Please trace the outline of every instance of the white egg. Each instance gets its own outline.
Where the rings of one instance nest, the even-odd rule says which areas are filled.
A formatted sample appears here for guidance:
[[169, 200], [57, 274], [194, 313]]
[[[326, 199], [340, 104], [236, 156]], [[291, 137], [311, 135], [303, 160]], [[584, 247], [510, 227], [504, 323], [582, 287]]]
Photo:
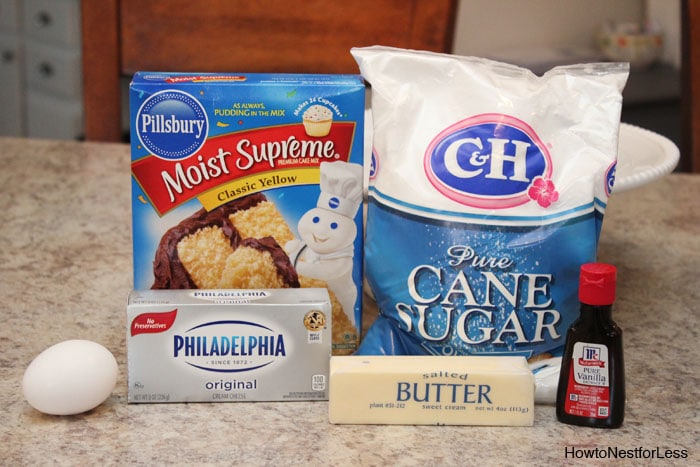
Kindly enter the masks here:
[[103, 403], [111, 394], [116, 384], [118, 370], [117, 363], [112, 353], [100, 344], [86, 340], [68, 340], [51, 346], [37, 356], [26, 369], [23, 380], [23, 390], [25, 398], [30, 405], [41, 412], [53, 415], [72, 415], [88, 411]]

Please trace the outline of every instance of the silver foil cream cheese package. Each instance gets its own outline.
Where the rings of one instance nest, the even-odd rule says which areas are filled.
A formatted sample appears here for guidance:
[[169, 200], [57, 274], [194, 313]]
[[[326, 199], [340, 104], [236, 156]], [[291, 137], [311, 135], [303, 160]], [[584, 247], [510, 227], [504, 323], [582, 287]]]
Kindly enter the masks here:
[[331, 350], [331, 307], [327, 289], [302, 289], [214, 290], [162, 290], [134, 291], [130, 294], [127, 311], [128, 399], [130, 403], [324, 400], [328, 397], [328, 375]]

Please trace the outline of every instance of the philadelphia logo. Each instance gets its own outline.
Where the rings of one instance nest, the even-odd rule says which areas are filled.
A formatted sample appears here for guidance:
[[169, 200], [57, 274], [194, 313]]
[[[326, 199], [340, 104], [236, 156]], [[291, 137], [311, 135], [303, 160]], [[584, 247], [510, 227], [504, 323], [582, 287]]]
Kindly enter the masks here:
[[269, 327], [258, 323], [240, 320], [222, 320], [204, 323], [190, 328], [181, 335], [175, 334], [172, 341], [172, 355], [174, 359], [182, 360], [189, 365], [206, 371], [230, 373], [257, 370], [287, 356], [284, 335], [275, 331]]
[[539, 138], [533, 129], [523, 121], [510, 116], [499, 114], [481, 114], [458, 122], [443, 130], [431, 141], [425, 154], [424, 169], [429, 180], [436, 189], [445, 196], [464, 205], [488, 209], [503, 209], [517, 206], [533, 201], [546, 208], [555, 203], [559, 195], [551, 179], [552, 161], [547, 147]]
[[135, 129], [141, 144], [154, 155], [162, 159], [171, 160], [179, 160], [190, 156], [200, 149], [206, 140], [208, 133], [208, 119], [205, 110], [199, 101], [189, 94], [178, 90], [165, 90], [156, 93], [147, 98], [138, 110], [135, 122]]

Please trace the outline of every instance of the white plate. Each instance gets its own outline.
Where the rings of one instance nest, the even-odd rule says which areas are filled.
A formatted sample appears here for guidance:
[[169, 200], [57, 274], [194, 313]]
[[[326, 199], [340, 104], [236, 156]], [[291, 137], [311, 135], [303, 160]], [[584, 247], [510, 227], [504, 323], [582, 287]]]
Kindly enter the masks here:
[[632, 189], [657, 179], [673, 171], [678, 164], [680, 153], [678, 147], [667, 138], [648, 130], [628, 124], [622, 123], [620, 128], [618, 157], [613, 192], [617, 193]]

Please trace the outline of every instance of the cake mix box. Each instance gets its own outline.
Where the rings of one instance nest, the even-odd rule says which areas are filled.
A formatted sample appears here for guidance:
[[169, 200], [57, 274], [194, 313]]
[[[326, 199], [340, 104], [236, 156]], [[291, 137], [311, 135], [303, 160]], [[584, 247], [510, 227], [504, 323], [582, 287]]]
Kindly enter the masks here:
[[332, 321], [330, 300], [326, 289], [307, 289], [300, 290], [280, 289], [156, 290], [132, 291], [128, 299], [127, 317], [128, 401], [133, 403], [324, 400], [328, 398], [328, 380]]
[[197, 74], [138, 72], [130, 85], [130, 116], [132, 167], [132, 194], [135, 290], [172, 289], [328, 288], [333, 306], [333, 354], [350, 354], [357, 348], [361, 323], [362, 246], [363, 140], [365, 86], [360, 76], [349, 75], [230, 74]]

